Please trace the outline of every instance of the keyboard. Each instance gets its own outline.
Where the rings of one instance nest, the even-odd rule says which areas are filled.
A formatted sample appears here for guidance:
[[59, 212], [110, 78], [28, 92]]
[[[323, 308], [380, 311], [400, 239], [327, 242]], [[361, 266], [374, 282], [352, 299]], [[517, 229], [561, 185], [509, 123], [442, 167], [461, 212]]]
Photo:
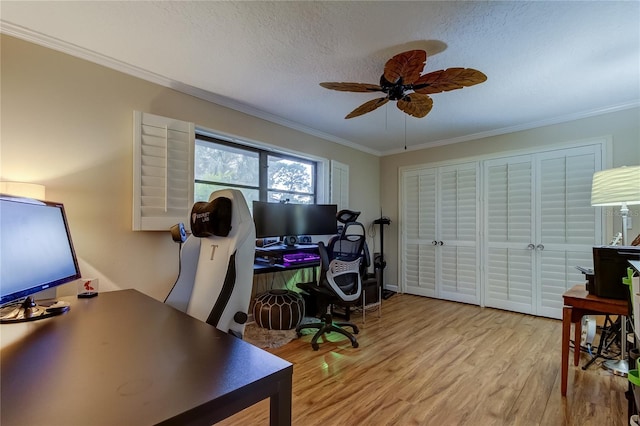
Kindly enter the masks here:
[[300, 253], [291, 253], [283, 254], [282, 258], [283, 266], [287, 267], [292, 266], [304, 264], [315, 264], [320, 261], [320, 257], [318, 254], [314, 253], [298, 252]]

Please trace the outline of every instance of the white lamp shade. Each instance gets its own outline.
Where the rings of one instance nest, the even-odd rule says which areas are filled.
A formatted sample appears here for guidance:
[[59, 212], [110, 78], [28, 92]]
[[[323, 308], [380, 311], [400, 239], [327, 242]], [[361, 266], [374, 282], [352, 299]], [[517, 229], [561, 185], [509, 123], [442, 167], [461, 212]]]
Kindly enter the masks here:
[[20, 197], [31, 198], [39, 200], [45, 200], [45, 186], [38, 184], [22, 182], [16, 182], [4, 181], [0, 183], [0, 193], [8, 195], [11, 195]]
[[604, 170], [595, 173], [593, 178], [591, 204], [594, 206], [602, 206], [633, 205], [640, 204], [640, 166], [625, 166], [617, 168]]

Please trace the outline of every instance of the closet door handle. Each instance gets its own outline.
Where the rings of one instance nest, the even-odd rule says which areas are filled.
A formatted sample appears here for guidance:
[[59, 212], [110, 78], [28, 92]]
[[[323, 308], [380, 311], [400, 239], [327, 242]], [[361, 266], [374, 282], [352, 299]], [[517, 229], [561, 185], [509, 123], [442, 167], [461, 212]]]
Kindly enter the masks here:
[[445, 244], [444, 243], [443, 241], [439, 241], [438, 244], [439, 245], [441, 246]]
[[536, 249], [540, 250], [540, 251], [544, 250], [544, 245], [542, 244], [538, 244], [536, 247]]
[[533, 243], [529, 243], [531, 244], [528, 244], [527, 248], [528, 250], [532, 250], [535, 249], [535, 245]]
[[438, 242], [434, 240], [433, 242], [432, 240], [432, 245], [436, 246], [437, 244], [438, 246]]

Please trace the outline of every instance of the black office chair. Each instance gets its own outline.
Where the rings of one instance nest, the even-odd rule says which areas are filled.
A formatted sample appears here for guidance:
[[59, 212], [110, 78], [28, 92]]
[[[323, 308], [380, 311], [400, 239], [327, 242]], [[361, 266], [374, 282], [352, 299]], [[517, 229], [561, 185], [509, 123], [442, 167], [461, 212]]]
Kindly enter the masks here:
[[[372, 307], [378, 306], [378, 318], [381, 318], [381, 308], [380, 301], [382, 297], [382, 293], [380, 283], [380, 265], [378, 260], [372, 264], [370, 254], [367, 243], [365, 241], [362, 251], [360, 270], [361, 274], [362, 290], [361, 299], [358, 304], [350, 303], [343, 303], [336, 301], [332, 304], [332, 308], [337, 306], [341, 307], [339, 315], [347, 321], [350, 321], [353, 305], [359, 305], [362, 313], [362, 321], [365, 322], [365, 313], [367, 310], [367, 306]], [[373, 264], [374, 270], [371, 274], [369, 269]], [[332, 313], [334, 313], [335, 309], [332, 309]]]
[[[314, 350], [319, 350], [318, 339], [326, 333], [337, 332], [349, 338], [353, 347], [358, 348], [358, 343], [354, 335], [359, 333], [359, 329], [355, 324], [348, 322], [334, 322], [330, 308], [334, 302], [349, 303], [357, 303], [360, 298], [362, 287], [360, 275], [360, 257], [350, 261], [335, 259], [329, 260], [327, 248], [323, 243], [319, 241], [318, 248], [320, 256], [320, 273], [317, 286], [312, 283], [298, 284], [301, 289], [310, 293], [316, 301], [320, 312], [320, 322], [297, 325], [296, 330], [298, 337], [302, 336], [301, 331], [305, 329], [318, 329], [311, 341], [311, 345]], [[342, 327], [351, 327], [353, 333], [347, 331]]]
[[354, 336], [342, 327], [350, 327], [355, 335], [360, 331], [355, 324], [348, 322], [334, 322], [331, 312], [331, 305], [336, 304], [347, 306], [359, 303], [362, 291], [363, 257], [366, 241], [366, 236], [363, 225], [355, 221], [360, 212], [347, 211], [343, 210], [337, 214], [337, 219], [345, 224], [337, 236], [333, 237], [326, 246], [321, 241], [318, 245], [320, 260], [320, 273], [318, 283], [306, 283], [297, 285], [303, 290], [311, 294], [312, 298], [316, 300], [319, 309], [321, 322], [316, 323], [299, 325], [296, 329], [298, 336], [302, 336], [301, 329], [318, 329], [311, 342], [313, 350], [319, 350], [318, 339], [324, 334], [332, 331], [337, 332], [349, 338], [354, 348], [358, 348], [358, 343]]

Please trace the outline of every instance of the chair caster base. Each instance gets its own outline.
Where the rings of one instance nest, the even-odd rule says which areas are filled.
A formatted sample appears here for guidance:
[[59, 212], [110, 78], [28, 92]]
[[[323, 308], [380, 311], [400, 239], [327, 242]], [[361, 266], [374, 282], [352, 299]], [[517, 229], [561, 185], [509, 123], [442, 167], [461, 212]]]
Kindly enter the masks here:
[[351, 323], [339, 322], [333, 323], [330, 315], [322, 316], [323, 322], [310, 324], [302, 324], [297, 326], [296, 330], [296, 334], [299, 338], [303, 336], [302, 330], [307, 329], [318, 329], [311, 341], [311, 345], [314, 351], [320, 350], [319, 349], [318, 339], [326, 334], [337, 333], [344, 335], [350, 340], [353, 348], [357, 348], [359, 346], [357, 341], [352, 334], [342, 328], [343, 327], [347, 326], [353, 329], [353, 334], [358, 334], [359, 330], [358, 327]]

